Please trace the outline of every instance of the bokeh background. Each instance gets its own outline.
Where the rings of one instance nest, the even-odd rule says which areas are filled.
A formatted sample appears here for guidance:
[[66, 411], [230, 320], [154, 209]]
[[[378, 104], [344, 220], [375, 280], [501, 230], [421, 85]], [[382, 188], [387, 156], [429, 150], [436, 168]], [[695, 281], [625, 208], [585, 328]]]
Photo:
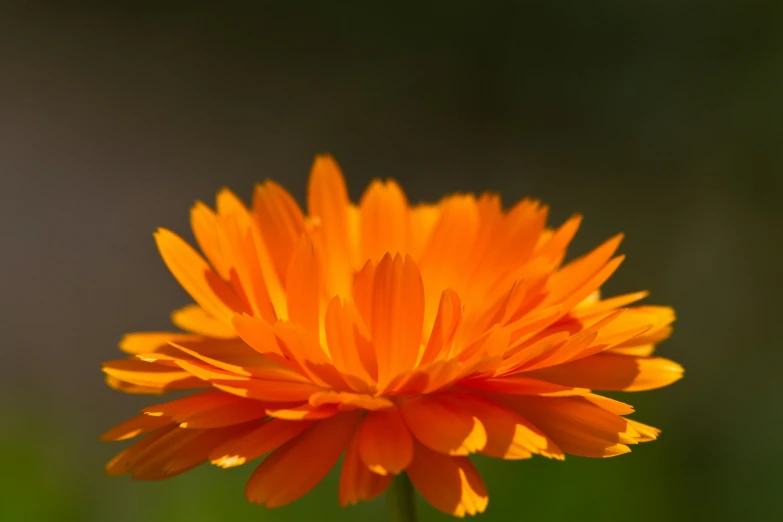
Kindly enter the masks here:
[[[783, 515], [780, 471], [783, 467], [780, 320], [783, 147], [783, 2], [398, 2], [384, 6], [334, 2], [265, 3], [248, 11], [217, 2], [168, 8], [137, 2], [5, 2], [0, 9], [0, 351], [0, 521], [9, 522], [385, 520], [384, 499], [345, 510], [338, 508], [336, 472], [297, 504], [271, 512], [245, 502], [242, 488], [252, 466], [226, 471], [207, 466], [167, 481], [152, 483], [105, 477], [102, 465], [124, 446], [97, 442], [100, 432], [133, 414], [151, 399], [123, 395], [104, 386], [99, 363], [118, 356], [116, 343], [124, 331], [167, 329], [169, 311], [190, 301], [159, 260], [151, 234], [164, 225], [190, 238], [187, 210], [196, 199], [212, 202], [217, 189], [227, 185], [248, 200], [255, 181], [274, 177], [302, 201], [313, 154], [332, 152], [344, 168], [354, 199], [373, 177], [397, 177], [413, 201], [432, 200], [449, 191], [501, 191], [506, 204], [530, 194], [551, 204], [554, 225], [580, 211], [586, 218], [572, 250], [576, 255], [621, 230], [628, 235], [621, 250], [629, 257], [605, 289], [608, 295], [649, 288], [651, 303], [674, 305], [678, 312], [675, 334], [659, 351], [685, 364], [686, 378], [670, 388], [631, 396], [641, 420], [664, 429], [661, 439], [618, 458], [598, 461], [573, 457], [562, 463], [541, 459], [512, 463], [477, 460], [492, 495], [488, 512], [478, 520], [600, 521], [776, 520]], [[448, 520], [422, 503], [423, 520]]]

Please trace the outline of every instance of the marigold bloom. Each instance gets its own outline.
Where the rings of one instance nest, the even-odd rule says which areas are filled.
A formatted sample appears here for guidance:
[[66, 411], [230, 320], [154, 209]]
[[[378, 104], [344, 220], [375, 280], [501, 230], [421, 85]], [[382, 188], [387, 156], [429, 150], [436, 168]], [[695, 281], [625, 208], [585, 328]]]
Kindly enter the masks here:
[[586, 457], [609, 457], [628, 452], [630, 445], [655, 439], [659, 430], [627, 418], [632, 406], [592, 393], [596, 390], [642, 391], [667, 385], [681, 378], [683, 368], [670, 360], [652, 356], [654, 345], [670, 334], [674, 313], [668, 306], [628, 306], [646, 296], [644, 291], [601, 300], [598, 291], [624, 258], [614, 255], [622, 237], [614, 237], [586, 255], [563, 265], [565, 252], [581, 221], [575, 216], [554, 230], [546, 227], [547, 206], [525, 199], [504, 212], [497, 195], [450, 195], [436, 204], [410, 205], [395, 181], [373, 181], [357, 205], [350, 203], [340, 169], [328, 155], [316, 158], [309, 183], [306, 215], [284, 189], [269, 180], [256, 186], [251, 210], [225, 188], [217, 197], [216, 212], [198, 202], [191, 211], [192, 227], [203, 257], [171, 231], [161, 229], [154, 235], [165, 263], [196, 303], [172, 313], [172, 322], [184, 331], [128, 334], [119, 346], [132, 357], [103, 364], [109, 385], [124, 392], [158, 394], [174, 390], [195, 390], [194, 394], [143, 409], [141, 414], [103, 434], [106, 441], [147, 435], [108, 463], [109, 474], [129, 474], [138, 479], [160, 479], [179, 474], [206, 461], [227, 469], [264, 456], [246, 485], [247, 499], [271, 508], [292, 502], [315, 487], [344, 453], [338, 496], [343, 505], [374, 498], [384, 491], [394, 474], [407, 472], [415, 487], [434, 507], [457, 516], [482, 512], [489, 503], [485, 485], [468, 457], [473, 452], [504, 459], [526, 459], [535, 454], [562, 460], [566, 453]]

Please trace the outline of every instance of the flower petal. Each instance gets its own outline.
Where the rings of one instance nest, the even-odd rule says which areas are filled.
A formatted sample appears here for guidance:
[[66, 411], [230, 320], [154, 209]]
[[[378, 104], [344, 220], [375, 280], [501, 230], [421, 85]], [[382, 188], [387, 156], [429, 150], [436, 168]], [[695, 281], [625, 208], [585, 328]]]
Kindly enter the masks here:
[[378, 363], [378, 382], [381, 389], [396, 375], [412, 368], [417, 360], [421, 343], [424, 314], [424, 293], [422, 280], [418, 268], [409, 256], [404, 260], [399, 254], [392, 259], [390, 255], [385, 255], [376, 269], [372, 301], [371, 333]]
[[286, 278], [286, 285], [287, 307], [289, 320], [299, 324], [314, 336], [319, 337], [319, 306], [320, 294], [317, 290], [319, 286], [318, 268], [313, 243], [307, 236], [302, 236], [292, 254], [288, 267]]
[[487, 433], [487, 443], [480, 452], [485, 455], [509, 460], [529, 458], [533, 453], [560, 459], [564, 458], [562, 451], [540, 430], [516, 412], [486, 398], [469, 393], [457, 392], [452, 394], [463, 409], [476, 417], [483, 425]]
[[317, 392], [310, 396], [309, 403], [314, 406], [319, 406], [327, 404], [333, 404], [338, 405], [340, 409], [347, 410], [357, 408], [370, 411], [381, 410], [394, 407], [394, 403], [390, 399], [380, 396], [331, 390]]
[[313, 393], [323, 390], [309, 382], [269, 379], [261, 379], [239, 375], [203, 364], [179, 360], [175, 364], [194, 376], [209, 382], [214, 387], [240, 397], [270, 402], [291, 402], [307, 400]]
[[175, 332], [140, 332], [126, 334], [120, 342], [119, 347], [122, 351], [131, 354], [146, 354], [155, 352], [164, 347], [167, 347], [171, 341], [176, 341], [199, 340], [203, 338], [199, 335], [186, 334]]
[[112, 376], [106, 374], [105, 381], [108, 386], [115, 390], [130, 394], [138, 394], [161, 395], [173, 390], [137, 385], [123, 381]]
[[[375, 352], [370, 343], [361, 341], [356, 322], [358, 318], [356, 310], [350, 302], [343, 303], [339, 296], [335, 296], [328, 304], [325, 316], [325, 336], [331, 357], [335, 366], [355, 391], [364, 392], [372, 391], [371, 383], [376, 379], [370, 375], [377, 375], [377, 363], [375, 359]], [[369, 373], [374, 370], [373, 374]]]
[[260, 235], [246, 207], [239, 198], [227, 189], [223, 189], [217, 196], [218, 218], [218, 227], [217, 234], [221, 250], [230, 267], [228, 279], [243, 302], [257, 315], [269, 321], [275, 321], [276, 311], [271, 298], [267, 283], [276, 283], [268, 278], [264, 268], [264, 256], [259, 248], [261, 241]]
[[[445, 288], [452, 288], [461, 295], [461, 287], [468, 284], [468, 274], [464, 273], [465, 264], [464, 260], [468, 258], [478, 235], [480, 224], [480, 218], [475, 196], [456, 195], [444, 199], [440, 204], [440, 214], [419, 262], [425, 285], [426, 303], [435, 303]], [[433, 307], [428, 307], [425, 322], [428, 326], [433, 324], [437, 310]]]
[[225, 339], [229, 339], [237, 337], [230, 325], [206, 313], [204, 309], [197, 305], [188, 305], [173, 312], [171, 316], [172, 322], [178, 327], [184, 330], [209, 337]]
[[240, 424], [257, 419], [265, 418], [268, 405], [260, 401], [240, 397], [220, 391], [210, 391], [205, 392], [185, 397], [166, 403], [147, 407], [142, 410], [145, 414], [153, 416], [165, 416], [185, 427], [193, 429], [206, 428], [217, 428], [225, 426]]
[[413, 439], [398, 408], [397, 407], [384, 410], [369, 412], [364, 418], [357, 433], [358, 451], [364, 464], [375, 473], [380, 475], [397, 474], [403, 471], [410, 463], [413, 457]]
[[477, 470], [470, 461], [468, 457], [454, 457], [435, 452], [418, 443], [415, 449], [415, 456], [407, 471], [410, 478], [416, 488], [429, 503], [441, 511], [459, 517], [463, 517], [467, 514], [472, 515], [483, 512], [488, 504], [488, 495], [484, 484]]
[[595, 287], [591, 289], [578, 299], [571, 299], [579, 289], [606, 265], [619, 246], [623, 238], [623, 234], [617, 234], [589, 253], [573, 261], [558, 271], [549, 279], [548, 286], [549, 292], [543, 304], [558, 303], [568, 300], [573, 300], [575, 305], [594, 291]]
[[276, 449], [303, 432], [312, 425], [314, 421], [299, 420], [295, 421], [278, 419], [273, 418], [266, 421], [246, 434], [228, 441], [214, 448], [209, 454], [209, 459], [213, 464], [223, 468], [227, 468], [237, 466], [260, 457], [267, 453]]
[[193, 440], [201, 434], [204, 430], [191, 430], [180, 428], [175, 428], [137, 454], [129, 464], [128, 469], [134, 479], [141, 480], [158, 480], [174, 475], [167, 470], [167, 463], [172, 459]]
[[303, 214], [297, 203], [285, 189], [270, 180], [266, 180], [263, 184], [258, 184], [255, 189], [253, 200], [253, 207], [261, 235], [272, 260], [278, 280], [284, 282], [291, 256], [305, 229]]
[[558, 396], [579, 396], [588, 394], [591, 391], [588, 389], [565, 386], [521, 375], [512, 375], [495, 378], [478, 378], [465, 380], [458, 383], [462, 386], [478, 390], [503, 394], [508, 395], [535, 395], [555, 397]]
[[529, 373], [532, 377], [567, 386], [575, 386], [600, 390], [637, 391], [649, 390], [666, 386], [682, 378], [684, 370], [680, 365], [668, 359], [657, 357], [638, 357], [606, 353], [601, 353], [569, 363], [547, 368]]
[[117, 441], [124, 440], [135, 437], [141, 434], [170, 425], [172, 421], [169, 417], [163, 416], [159, 416], [155, 417], [142, 414], [127, 420], [102, 434], [100, 438], [103, 441]]
[[408, 233], [408, 247], [407, 252], [415, 259], [420, 259], [424, 250], [430, 239], [434, 227], [440, 216], [441, 207], [437, 204], [421, 204], [410, 207], [409, 212], [409, 221], [410, 225]]
[[[105, 469], [107, 474], [111, 476], [123, 475], [129, 472], [132, 464], [138, 456], [144, 453], [148, 448], [152, 447], [159, 441], [174, 431], [178, 429], [176, 425], [170, 424], [169, 426], [158, 429], [142, 439], [136, 442], [121, 452], [108, 462]], [[187, 430], [180, 429], [182, 433]]]
[[623, 307], [627, 305], [645, 298], [650, 294], [644, 291], [626, 294], [607, 299], [598, 300], [578, 306], [569, 313], [574, 317], [582, 319]]
[[171, 350], [161, 350], [160, 354], [170, 355], [175, 360], [183, 360], [191, 362], [203, 362], [220, 369], [241, 376], [250, 376], [261, 379], [302, 382], [310, 382], [299, 373], [260, 354], [240, 339], [229, 339], [231, 340], [203, 339], [196, 341], [171, 342]]
[[224, 443], [243, 436], [250, 430], [255, 428], [256, 423], [246, 423], [213, 429], [200, 430], [201, 432], [178, 450], [173, 456], [158, 465], [160, 477], [152, 470], [148, 471], [150, 478], [163, 478], [176, 475], [186, 471], [207, 461], [210, 453], [215, 448]]
[[274, 326], [275, 335], [282, 352], [290, 359], [296, 360], [299, 364], [302, 374], [308, 377], [313, 383], [324, 387], [343, 390], [349, 388], [348, 384], [336, 368], [318, 341], [317, 337], [300, 325], [280, 322]]
[[229, 279], [230, 266], [228, 262], [221, 251], [221, 247], [218, 237], [218, 230], [219, 226], [216, 213], [203, 202], [198, 201], [191, 209], [190, 218], [191, 227], [199, 247], [209, 262], [218, 274], [225, 280]]
[[460, 323], [462, 316], [462, 304], [458, 295], [450, 289], [445, 289], [441, 295], [433, 326], [425, 348], [418, 364], [425, 365], [433, 362], [443, 353], [447, 353], [450, 348], [457, 328]]
[[487, 442], [487, 433], [480, 421], [470, 413], [459, 407], [458, 403], [453, 398], [446, 396], [420, 396], [404, 402], [401, 406], [402, 415], [412, 434], [423, 444], [438, 452], [453, 455], [467, 455], [483, 449]]
[[342, 465], [339, 487], [339, 503], [344, 506], [357, 503], [362, 500], [370, 500], [380, 495], [388, 486], [392, 479], [391, 475], [383, 476], [372, 472], [360, 457], [356, 435], [348, 446]]
[[324, 281], [327, 294], [330, 298], [335, 295], [348, 296], [350, 293], [353, 273], [351, 243], [348, 233], [349, 229], [349, 200], [344, 178], [339, 167], [330, 155], [321, 155], [316, 158], [312, 167], [308, 188], [308, 209], [310, 217], [318, 224], [313, 235], [313, 240], [322, 256]]
[[196, 251], [177, 235], [166, 229], [161, 228], [154, 234], [157, 244], [164, 261], [174, 276], [195, 301], [211, 315], [228, 323], [235, 312], [249, 312], [246, 306], [233, 290], [204, 260]]
[[329, 418], [334, 416], [342, 412], [336, 404], [326, 404], [315, 406], [308, 404], [285, 408], [273, 408], [267, 409], [267, 414], [272, 417], [284, 420], [317, 420]]
[[268, 456], [254, 471], [246, 486], [246, 495], [248, 500], [270, 508], [287, 504], [299, 498], [308, 492], [321, 481], [336, 463], [351, 439], [360, 418], [357, 412], [347, 412], [319, 422]]
[[180, 368], [165, 366], [135, 359], [109, 361], [103, 364], [103, 371], [110, 376], [122, 381], [139, 386], [157, 389], [162, 391], [167, 390], [178, 390], [198, 388], [208, 386], [206, 382], [193, 376]]
[[516, 396], [500, 399], [507, 405], [529, 420], [555, 442], [566, 453], [587, 457], [609, 457], [629, 452], [628, 444], [634, 444], [644, 437], [625, 419], [614, 413], [605, 409], [584, 397], [551, 398], [527, 396]]
[[407, 239], [409, 227], [407, 201], [403, 192], [397, 184], [391, 180], [384, 182], [375, 179], [367, 188], [359, 203], [360, 227], [359, 240], [359, 250], [360, 258], [364, 260], [369, 259], [378, 262], [387, 253], [393, 255], [407, 252]]

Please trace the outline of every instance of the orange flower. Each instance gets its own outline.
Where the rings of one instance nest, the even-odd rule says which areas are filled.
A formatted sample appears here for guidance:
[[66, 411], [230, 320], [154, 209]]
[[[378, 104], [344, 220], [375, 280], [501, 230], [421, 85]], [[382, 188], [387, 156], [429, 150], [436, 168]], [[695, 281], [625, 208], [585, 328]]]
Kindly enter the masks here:
[[487, 490], [468, 456], [473, 452], [504, 459], [524, 459], [536, 454], [562, 460], [566, 454], [606, 458], [628, 452], [631, 444], [655, 439], [659, 430], [624, 417], [634, 411], [629, 405], [595, 394], [590, 390], [641, 391], [668, 385], [681, 377], [683, 369], [671, 360], [652, 356], [655, 344], [669, 336], [675, 313], [665, 306], [628, 306], [646, 296], [643, 291], [602, 300], [597, 292], [624, 258], [615, 255], [621, 236], [612, 238], [588, 254], [564, 265], [565, 252], [581, 221], [575, 216], [556, 229], [546, 228], [547, 206], [526, 199], [503, 212], [498, 195], [452, 195], [433, 205], [410, 205], [395, 181], [373, 181], [357, 205], [350, 203], [340, 169], [329, 156], [316, 158], [309, 183], [307, 216], [286, 191], [270, 180], [257, 186], [250, 211], [227, 189], [218, 194], [216, 212], [198, 202], [191, 211], [192, 226], [203, 257], [172, 232], [161, 228], [154, 236], [166, 265], [197, 303], [174, 312], [172, 322], [184, 331], [128, 334], [119, 346], [132, 357], [103, 364], [109, 386], [128, 392], [158, 394], [173, 390], [201, 390], [185, 397], [145, 408], [142, 413], [104, 434], [105, 441], [148, 435], [110, 461], [107, 472], [154, 480], [175, 475], [207, 461], [226, 469], [267, 455], [250, 477], [245, 493], [250, 501], [272, 507], [291, 503], [314, 487], [345, 453], [338, 496], [342, 505], [376, 497], [386, 489], [393, 475], [406, 472], [417, 489], [434, 507], [457, 516], [482, 512], [488, 504]]

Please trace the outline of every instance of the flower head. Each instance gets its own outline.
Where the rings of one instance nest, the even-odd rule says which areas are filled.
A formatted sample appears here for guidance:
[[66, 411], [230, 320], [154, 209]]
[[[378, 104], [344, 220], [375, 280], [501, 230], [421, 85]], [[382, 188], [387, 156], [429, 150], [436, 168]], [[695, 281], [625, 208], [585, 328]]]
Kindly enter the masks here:
[[145, 408], [141, 414], [103, 434], [107, 441], [146, 435], [107, 464], [109, 474], [130, 474], [140, 480], [174, 476], [206, 461], [226, 469], [264, 457], [246, 484], [247, 499], [272, 508], [292, 502], [312, 489], [343, 456], [338, 500], [345, 505], [381, 495], [394, 475], [405, 471], [421, 494], [438, 509], [459, 516], [484, 511], [488, 502], [487, 490], [468, 456], [477, 453], [504, 459], [523, 459], [538, 455], [561, 460], [566, 454], [608, 458], [630, 451], [630, 445], [655, 439], [659, 430], [627, 418], [633, 407], [596, 394], [591, 390], [640, 391], [668, 385], [681, 377], [683, 368], [670, 360], [652, 356], [655, 344], [669, 336], [675, 313], [666, 306], [629, 306], [646, 296], [643, 291], [602, 300], [598, 290], [624, 259], [614, 255], [622, 237], [614, 237], [582, 257], [564, 264], [566, 249], [581, 221], [575, 216], [554, 230], [546, 227], [547, 206], [525, 199], [504, 212], [497, 195], [451, 195], [434, 204], [410, 205], [395, 181], [373, 181], [357, 205], [350, 203], [340, 169], [328, 155], [316, 158], [309, 183], [306, 215], [284, 189], [269, 180], [256, 186], [251, 209], [225, 188], [217, 197], [216, 212], [198, 202], [191, 210], [192, 228], [203, 256], [171, 231], [161, 229], [154, 235], [165, 263], [196, 303], [173, 312], [172, 321], [182, 332], [129, 333], [119, 346], [131, 357], [103, 364], [109, 386], [131, 393], [161, 394], [172, 390], [193, 390], [191, 395]]

